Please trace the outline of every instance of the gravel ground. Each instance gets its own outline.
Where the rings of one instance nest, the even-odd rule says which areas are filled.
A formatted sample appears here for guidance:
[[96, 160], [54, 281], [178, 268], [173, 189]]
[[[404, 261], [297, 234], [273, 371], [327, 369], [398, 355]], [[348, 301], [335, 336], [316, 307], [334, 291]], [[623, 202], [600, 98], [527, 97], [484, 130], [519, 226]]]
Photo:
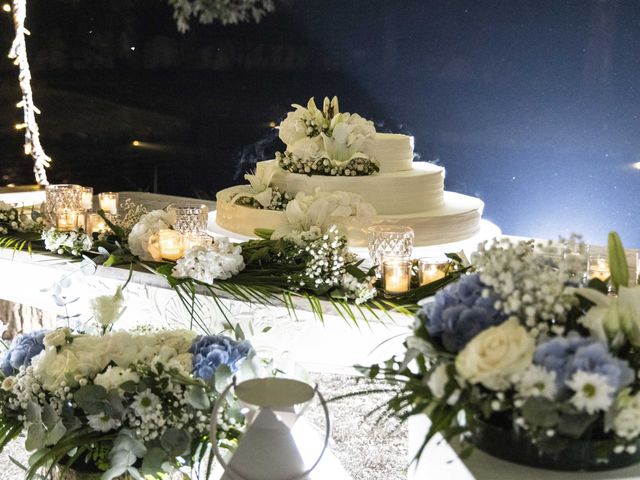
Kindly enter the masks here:
[[[342, 464], [355, 480], [402, 480], [406, 479], [407, 463], [407, 447], [406, 443], [408, 436], [406, 427], [393, 420], [380, 425], [371, 425], [371, 421], [365, 422], [364, 416], [388, 398], [386, 394], [371, 394], [328, 403], [333, 425], [332, 451]], [[365, 388], [363, 383], [357, 384], [353, 377], [334, 375], [312, 375], [312, 379], [320, 384], [320, 389], [327, 399]], [[9, 460], [10, 455], [25, 464], [27, 460], [20, 439], [8, 446], [0, 455], [0, 480], [23, 479], [22, 471]], [[309, 409], [306, 415], [319, 429], [323, 428], [324, 417], [319, 406]]]

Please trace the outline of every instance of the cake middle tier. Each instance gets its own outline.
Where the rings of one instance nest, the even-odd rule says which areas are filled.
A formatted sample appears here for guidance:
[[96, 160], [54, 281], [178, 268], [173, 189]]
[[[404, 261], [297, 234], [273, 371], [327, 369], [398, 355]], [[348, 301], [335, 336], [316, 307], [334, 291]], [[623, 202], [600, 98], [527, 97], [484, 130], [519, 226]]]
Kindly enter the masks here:
[[306, 175], [287, 172], [274, 165], [275, 160], [257, 162], [256, 168], [258, 173], [265, 168], [273, 167], [275, 171], [270, 186], [278, 187], [281, 191], [294, 194], [302, 191], [309, 194], [314, 193], [317, 187], [324, 191], [344, 191], [361, 195], [365, 201], [371, 204], [379, 215], [387, 215], [408, 214], [426, 211], [443, 206], [444, 176], [444, 168], [425, 162], [415, 162], [411, 170], [385, 174], [377, 174], [365, 176], [342, 176]]

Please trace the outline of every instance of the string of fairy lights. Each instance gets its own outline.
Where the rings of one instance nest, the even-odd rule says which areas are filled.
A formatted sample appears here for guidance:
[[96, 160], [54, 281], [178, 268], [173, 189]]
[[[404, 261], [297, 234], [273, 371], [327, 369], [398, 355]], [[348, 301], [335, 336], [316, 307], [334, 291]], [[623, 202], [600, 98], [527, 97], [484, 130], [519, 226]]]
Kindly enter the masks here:
[[50, 167], [51, 159], [45, 152], [41, 144], [39, 128], [36, 119], [36, 114], [40, 114], [40, 110], [34, 104], [31, 82], [31, 74], [27, 55], [26, 38], [30, 33], [25, 26], [26, 14], [26, 0], [12, 0], [12, 5], [6, 4], [1, 8], [7, 13], [12, 13], [15, 30], [15, 37], [9, 53], [9, 58], [13, 59], [19, 70], [19, 83], [22, 94], [22, 99], [16, 106], [23, 110], [23, 122], [15, 125], [16, 130], [25, 130], [24, 154], [31, 157], [34, 162], [34, 172], [37, 184], [45, 186], [49, 184], [45, 168]]

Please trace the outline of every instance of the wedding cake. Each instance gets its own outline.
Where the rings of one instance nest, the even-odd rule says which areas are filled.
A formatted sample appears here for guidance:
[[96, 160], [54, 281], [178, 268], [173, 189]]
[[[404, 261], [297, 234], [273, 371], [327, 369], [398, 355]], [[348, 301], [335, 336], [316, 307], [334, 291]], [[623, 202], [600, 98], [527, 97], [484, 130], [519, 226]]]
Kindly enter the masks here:
[[306, 229], [313, 225], [337, 224], [344, 228], [353, 247], [366, 245], [366, 227], [375, 224], [395, 224], [413, 227], [415, 234], [414, 245], [421, 246], [443, 244], [467, 239], [479, 232], [483, 203], [480, 199], [444, 191], [445, 168], [426, 162], [414, 162], [414, 138], [406, 135], [376, 132], [373, 123], [356, 114], [340, 113], [336, 97], [331, 101], [326, 98], [321, 111], [311, 98], [306, 107], [296, 105], [279, 127], [279, 136], [288, 148], [274, 159], [258, 162], [255, 173], [244, 176], [251, 184], [236, 186], [218, 192], [216, 222], [221, 228], [247, 236], [254, 236], [256, 229], [270, 229], [280, 232]]

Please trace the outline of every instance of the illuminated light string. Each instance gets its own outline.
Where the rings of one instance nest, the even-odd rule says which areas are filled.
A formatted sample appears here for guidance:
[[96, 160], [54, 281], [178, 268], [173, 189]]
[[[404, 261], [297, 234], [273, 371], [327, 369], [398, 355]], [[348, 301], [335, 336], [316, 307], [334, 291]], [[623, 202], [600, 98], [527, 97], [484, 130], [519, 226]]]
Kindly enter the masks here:
[[[34, 172], [37, 184], [44, 186], [49, 184], [45, 168], [50, 167], [51, 159], [45, 152], [40, 142], [39, 128], [36, 119], [36, 115], [41, 113], [34, 103], [31, 85], [31, 74], [27, 56], [26, 37], [30, 32], [25, 28], [26, 10], [26, 0], [12, 0], [12, 6], [13, 18], [16, 35], [9, 53], [9, 58], [13, 59], [15, 64], [19, 69], [19, 82], [22, 93], [22, 99], [16, 106], [23, 109], [23, 123], [14, 125], [17, 130], [25, 130], [24, 154], [32, 157], [34, 162]], [[8, 11], [4, 6], [3, 10]]]

